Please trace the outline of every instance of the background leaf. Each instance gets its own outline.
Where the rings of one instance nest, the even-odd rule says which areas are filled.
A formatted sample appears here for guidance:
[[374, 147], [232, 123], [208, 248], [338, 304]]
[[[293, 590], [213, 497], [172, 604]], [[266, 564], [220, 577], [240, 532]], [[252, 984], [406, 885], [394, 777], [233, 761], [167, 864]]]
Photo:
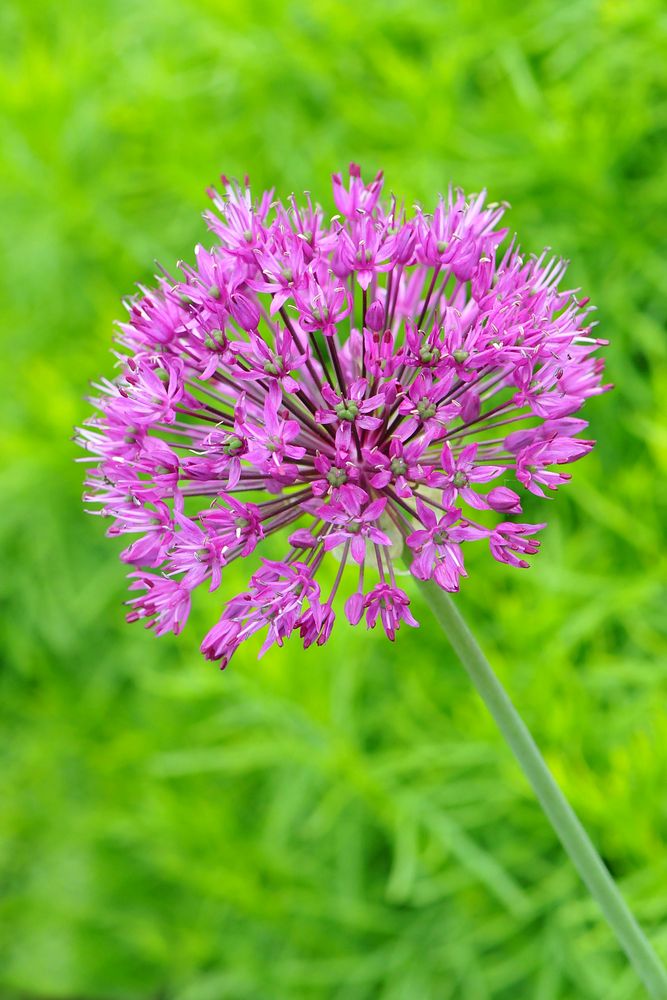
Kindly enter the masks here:
[[[0, 396], [0, 634], [1, 684], [0, 991], [9, 998], [212, 1000], [360, 1000], [640, 998], [641, 990], [566, 860], [505, 747], [417, 596], [421, 630], [401, 633], [396, 644], [341, 624], [324, 650], [273, 649], [258, 666], [255, 645], [242, 650], [224, 676], [198, 656], [199, 637], [216, 616], [217, 599], [201, 595], [184, 636], [160, 640], [123, 622], [124, 572], [98, 520], [83, 516], [72, 426], [86, 415], [87, 380], [111, 370], [110, 337], [122, 296], [153, 276], [156, 258], [169, 267], [204, 239], [205, 188], [223, 171], [285, 195], [307, 189], [331, 209], [329, 174], [356, 159], [369, 174], [382, 167], [397, 196], [429, 203], [450, 181], [513, 203], [509, 219], [529, 252], [548, 244], [571, 260], [570, 279], [596, 302], [615, 393], [592, 401], [586, 411], [599, 446], [548, 510], [544, 547], [531, 572], [522, 575], [473, 552], [460, 602], [615, 876], [662, 954], [667, 956], [667, 717], [665, 504], [667, 495], [667, 17], [659, 0], [515, 4], [506, 0], [346, 2], [175, 0], [7, 1], [0, 10], [0, 245], [3, 260], [2, 389]], [[244, 583], [240, 565], [230, 573], [229, 590]]]

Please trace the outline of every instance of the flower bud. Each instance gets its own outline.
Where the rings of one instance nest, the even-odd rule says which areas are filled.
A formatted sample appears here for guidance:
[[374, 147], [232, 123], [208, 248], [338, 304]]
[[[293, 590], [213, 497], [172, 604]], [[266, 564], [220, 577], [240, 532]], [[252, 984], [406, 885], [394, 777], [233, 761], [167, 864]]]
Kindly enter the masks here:
[[364, 608], [364, 594], [356, 592], [345, 601], [344, 610], [345, 614], [348, 620], [351, 625], [357, 625], [361, 619]]
[[491, 508], [497, 511], [505, 513], [522, 513], [519, 494], [510, 489], [502, 486], [491, 489], [487, 495], [487, 500]]
[[235, 321], [246, 331], [253, 331], [257, 329], [260, 318], [260, 311], [258, 305], [246, 295], [242, 293], [234, 293], [230, 299], [230, 311]]
[[299, 548], [312, 549], [317, 543], [317, 541], [313, 535], [306, 529], [298, 529], [291, 534], [288, 539], [289, 543], [295, 548]]
[[409, 223], [404, 225], [396, 237], [393, 249], [396, 262], [402, 265], [408, 265], [412, 260], [416, 242], [416, 234], [413, 226]]
[[384, 324], [384, 316], [385, 310], [380, 301], [376, 299], [370, 305], [366, 312], [365, 319], [365, 325], [371, 330], [378, 333], [382, 328]]

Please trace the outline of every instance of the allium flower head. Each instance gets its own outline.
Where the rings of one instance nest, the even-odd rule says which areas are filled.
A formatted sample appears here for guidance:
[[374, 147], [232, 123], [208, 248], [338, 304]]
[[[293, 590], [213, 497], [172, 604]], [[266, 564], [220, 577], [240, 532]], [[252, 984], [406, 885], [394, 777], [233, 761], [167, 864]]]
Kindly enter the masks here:
[[[543, 525], [505, 520], [520, 513], [523, 490], [544, 498], [570, 477], [562, 468], [588, 452], [594, 443], [579, 437], [587, 423], [574, 415], [587, 397], [605, 391], [587, 300], [562, 287], [566, 264], [547, 255], [525, 258], [513, 241], [504, 249], [503, 207], [451, 190], [429, 214], [417, 206], [412, 214], [381, 200], [382, 174], [366, 185], [354, 164], [348, 180], [334, 176], [335, 217], [328, 222], [318, 205], [274, 201], [272, 191], [254, 199], [249, 188], [223, 179], [223, 192], [210, 191], [215, 210], [206, 216], [216, 241], [212, 249], [196, 248], [194, 266], [181, 264], [178, 276], [165, 274], [128, 303], [129, 318], [118, 327], [118, 377], [98, 384], [97, 414], [79, 432], [78, 440], [93, 457], [85, 499], [112, 522], [108, 534], [130, 536], [121, 558], [132, 566], [128, 620], [142, 619], [159, 634], [183, 629], [194, 589], [224, 585], [226, 567], [237, 558], [252, 558], [247, 590], [231, 598], [201, 646], [206, 656], [225, 665], [244, 638], [261, 631], [266, 635], [263, 649], [298, 632], [305, 646], [326, 641], [334, 624], [337, 593], [350, 623], [381, 624], [391, 640], [402, 622], [415, 626], [408, 595], [397, 581], [393, 558], [404, 547], [414, 575], [454, 592], [465, 574], [464, 549], [469, 542], [486, 542], [494, 559], [521, 568], [540, 545], [534, 536]], [[266, 538], [284, 537], [284, 558], [261, 557]], [[325, 560], [334, 560], [331, 574], [320, 572]]]

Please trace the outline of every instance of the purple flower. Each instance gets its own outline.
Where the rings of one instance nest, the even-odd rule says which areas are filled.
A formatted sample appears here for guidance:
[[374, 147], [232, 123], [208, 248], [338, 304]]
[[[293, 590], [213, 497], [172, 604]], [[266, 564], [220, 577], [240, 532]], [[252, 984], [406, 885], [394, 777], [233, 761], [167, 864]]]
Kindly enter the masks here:
[[374, 628], [379, 616], [388, 639], [393, 640], [402, 620], [412, 627], [417, 627], [418, 623], [414, 618], [409, 609], [410, 602], [406, 593], [401, 589], [383, 582], [376, 585], [369, 593], [364, 602], [364, 608], [366, 612], [366, 622], [368, 628]]
[[385, 404], [385, 397], [384, 393], [367, 396], [368, 384], [366, 379], [360, 378], [349, 384], [346, 391], [336, 391], [326, 384], [322, 387], [321, 394], [328, 406], [316, 410], [315, 417], [322, 425], [329, 424], [334, 424], [338, 426], [342, 423], [349, 423], [360, 429], [373, 430], [381, 426], [383, 420], [379, 417], [370, 415]]
[[[523, 490], [542, 498], [570, 477], [563, 468], [588, 453], [594, 442], [579, 437], [587, 422], [574, 415], [588, 397], [606, 390], [586, 299], [562, 286], [566, 265], [545, 255], [524, 259], [513, 242], [503, 250], [502, 209], [452, 190], [429, 213], [418, 207], [410, 217], [393, 201], [383, 207], [381, 173], [368, 185], [353, 164], [347, 181], [334, 176], [334, 198], [339, 215], [328, 221], [312, 200], [281, 202], [224, 178], [206, 220], [217, 242], [211, 249], [196, 247], [194, 266], [181, 264], [178, 278], [161, 277], [155, 289], [140, 288], [118, 333], [120, 375], [97, 385], [96, 413], [77, 436], [92, 463], [86, 483], [85, 501], [110, 520], [109, 535], [129, 537], [121, 558], [132, 566], [128, 620], [142, 619], [159, 634], [180, 631], [188, 617], [192, 594], [201, 584], [215, 591], [224, 581], [227, 566], [237, 558], [254, 560], [247, 590], [228, 598], [220, 619], [201, 644], [205, 655], [225, 666], [242, 641], [262, 631], [265, 649], [297, 633], [306, 647], [326, 642], [335, 623], [338, 591], [349, 623], [381, 624], [391, 640], [402, 623], [415, 626], [408, 595], [396, 585], [393, 560], [402, 545], [414, 576], [455, 592], [465, 574], [464, 549], [468, 543], [486, 539], [496, 560], [521, 568], [540, 546], [534, 536], [544, 525], [497, 520], [521, 512]], [[255, 561], [272, 535], [285, 540], [284, 559]], [[333, 550], [338, 565], [330, 576], [318, 573]], [[323, 594], [321, 579], [333, 580]]]
[[349, 168], [349, 192], [344, 189], [342, 174], [333, 174], [333, 187], [334, 199], [337, 209], [348, 219], [353, 219], [361, 212], [366, 213], [374, 217], [375, 210], [382, 191], [383, 181], [383, 175], [380, 171], [373, 182], [366, 186], [361, 178], [361, 171], [359, 165], [352, 163]]
[[431, 466], [422, 465], [421, 460], [430, 441], [430, 436], [425, 434], [407, 444], [397, 437], [393, 437], [381, 446], [363, 450], [362, 454], [369, 476], [370, 485], [381, 491], [391, 486], [398, 496], [405, 499], [413, 496], [413, 490], [419, 484], [426, 484], [433, 470]]
[[441, 437], [448, 426], [453, 425], [456, 417], [460, 415], [462, 409], [460, 401], [452, 396], [454, 384], [454, 374], [440, 366], [435, 377], [430, 370], [422, 369], [405, 389], [398, 407], [398, 413], [405, 418], [400, 428], [399, 437], [403, 440], [409, 440], [416, 432], [428, 432], [431, 437]]
[[478, 443], [467, 444], [456, 456], [449, 442], [444, 444], [441, 454], [441, 467], [445, 474], [434, 472], [429, 481], [429, 485], [442, 488], [442, 503], [449, 508], [453, 508], [459, 498], [472, 507], [483, 510], [490, 505], [487, 498], [477, 492], [476, 488], [477, 484], [485, 483], [503, 474], [504, 466], [485, 465], [481, 460], [477, 460]]
[[313, 462], [314, 468], [322, 475], [322, 479], [314, 479], [311, 484], [313, 494], [316, 498], [327, 495], [344, 507], [351, 514], [357, 513], [369, 494], [359, 486], [360, 472], [356, 450], [353, 443], [350, 422], [344, 422], [336, 431], [334, 454], [318, 453]]
[[546, 526], [543, 524], [520, 524], [503, 522], [488, 534], [491, 551], [496, 559], [518, 568], [528, 568], [528, 563], [520, 556], [535, 554], [538, 550], [540, 542], [529, 537]]
[[461, 511], [453, 508], [440, 517], [419, 498], [416, 502], [417, 513], [423, 527], [412, 533], [406, 538], [407, 545], [416, 555], [412, 563], [412, 572], [419, 579], [434, 579], [445, 591], [459, 591], [459, 577], [466, 576], [460, 542], [468, 540], [475, 540], [487, 534], [482, 528], [472, 525], [461, 519]]
[[350, 296], [341, 280], [333, 273], [326, 259], [314, 258], [306, 271], [304, 287], [294, 291], [294, 300], [299, 312], [299, 324], [302, 330], [308, 333], [319, 332], [328, 337], [335, 336], [338, 326], [350, 313], [352, 304]]
[[324, 522], [335, 526], [324, 538], [324, 551], [328, 551], [344, 544], [349, 544], [350, 555], [355, 562], [360, 565], [364, 563], [367, 551], [367, 544], [391, 546], [391, 539], [377, 525], [387, 503], [387, 498], [383, 497], [372, 501], [364, 509], [350, 513], [344, 507], [333, 502], [320, 508], [317, 512]]
[[134, 609], [127, 614], [128, 622], [145, 619], [147, 628], [153, 628], [157, 636], [172, 631], [175, 635], [179, 634], [188, 618], [192, 593], [182, 581], [145, 572], [136, 572], [129, 575], [132, 582], [128, 588], [132, 591], [144, 588], [145, 593], [126, 602]]

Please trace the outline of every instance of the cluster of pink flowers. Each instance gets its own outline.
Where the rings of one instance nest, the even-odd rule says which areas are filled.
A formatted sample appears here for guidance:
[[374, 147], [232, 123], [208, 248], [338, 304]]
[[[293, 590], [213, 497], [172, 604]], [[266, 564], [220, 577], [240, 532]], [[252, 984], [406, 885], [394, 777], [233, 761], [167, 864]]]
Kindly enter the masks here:
[[[215, 210], [205, 216], [218, 243], [210, 250], [197, 246], [195, 267], [184, 264], [128, 303], [129, 320], [119, 325], [118, 378], [98, 384], [97, 414], [80, 429], [78, 440], [94, 457], [85, 499], [112, 522], [108, 534], [134, 536], [121, 558], [132, 566], [128, 620], [142, 619], [159, 634], [180, 631], [188, 617], [192, 591], [201, 584], [219, 588], [226, 567], [279, 531], [288, 534], [283, 560], [260, 559], [245, 591], [227, 602], [220, 620], [203, 639], [202, 652], [225, 666], [244, 638], [268, 628], [264, 649], [298, 631], [305, 646], [326, 641], [335, 622], [334, 599], [345, 588], [344, 612], [350, 623], [382, 624], [391, 640], [402, 621], [415, 626], [408, 596], [396, 580], [394, 556], [410, 556], [413, 575], [456, 592], [464, 570], [463, 544], [485, 539], [495, 559], [521, 568], [540, 545], [534, 535], [543, 526], [506, 519], [522, 512], [518, 487], [542, 497], [570, 478], [561, 468], [589, 451], [594, 442], [577, 437], [587, 423], [573, 415], [587, 398], [605, 390], [586, 300], [561, 287], [566, 264], [544, 254], [526, 259], [514, 243], [499, 251], [508, 231], [499, 227], [505, 207], [450, 191], [431, 214], [381, 202], [382, 174], [366, 185], [353, 164], [348, 182], [333, 176], [337, 215], [327, 222], [319, 205], [275, 202], [271, 191], [254, 201], [249, 188], [223, 179], [223, 192], [210, 191]], [[330, 552], [339, 563], [324, 592], [317, 574]]]

